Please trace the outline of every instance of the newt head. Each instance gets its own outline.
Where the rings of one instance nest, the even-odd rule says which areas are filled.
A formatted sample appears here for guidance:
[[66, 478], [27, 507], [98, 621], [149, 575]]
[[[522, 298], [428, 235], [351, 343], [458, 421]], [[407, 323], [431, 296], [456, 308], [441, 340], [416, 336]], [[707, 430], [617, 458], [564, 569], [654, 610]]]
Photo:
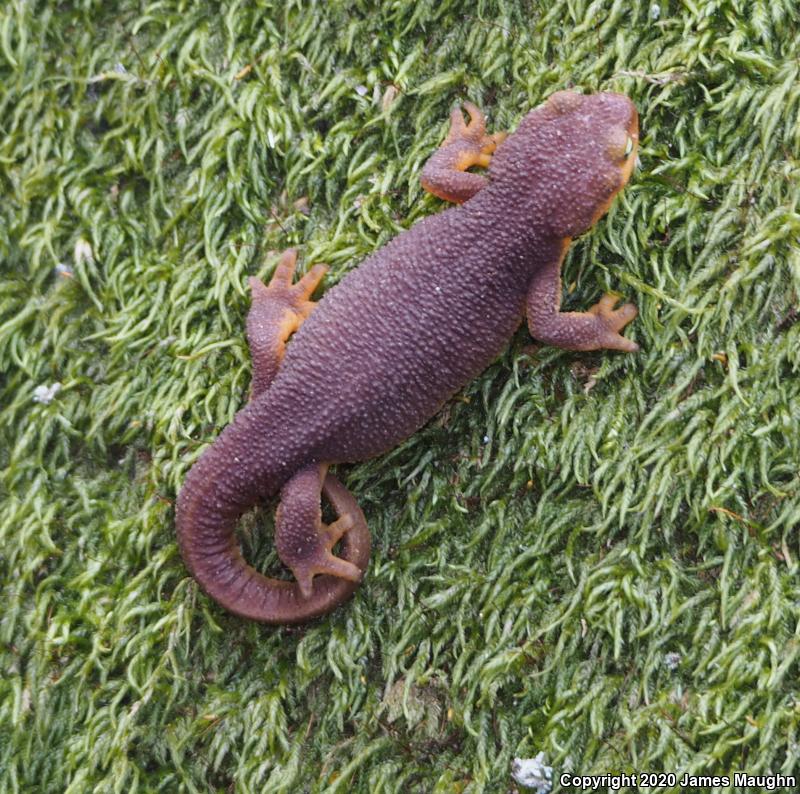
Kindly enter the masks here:
[[490, 171], [493, 181], [508, 187], [515, 182], [517, 207], [521, 205], [531, 212], [534, 222], [555, 237], [569, 239], [585, 232], [607, 211], [616, 195], [628, 181], [635, 165], [639, 138], [638, 114], [631, 100], [622, 94], [608, 92], [584, 95], [569, 91], [560, 91], [550, 96], [546, 102], [527, 114], [516, 131], [499, 148], [493, 159]]

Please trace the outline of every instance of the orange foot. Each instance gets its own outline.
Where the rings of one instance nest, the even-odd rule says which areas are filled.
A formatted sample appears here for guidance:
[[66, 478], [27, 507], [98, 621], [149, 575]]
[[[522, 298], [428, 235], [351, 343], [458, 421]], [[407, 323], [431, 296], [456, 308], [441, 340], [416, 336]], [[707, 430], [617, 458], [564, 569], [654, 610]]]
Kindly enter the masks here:
[[447, 201], [462, 203], [472, 197], [486, 185], [487, 179], [482, 175], [466, 172], [471, 166], [489, 167], [493, 153], [506, 136], [506, 132], [487, 135], [485, 116], [472, 102], [465, 102], [464, 106], [470, 118], [469, 123], [465, 122], [461, 109], [457, 108], [452, 111], [450, 132], [442, 145], [430, 158], [423, 169], [421, 179], [422, 186], [429, 192]]
[[615, 308], [620, 298], [608, 292], [594, 305], [587, 310], [588, 314], [596, 315], [603, 321], [606, 331], [602, 336], [600, 347], [621, 350], [627, 352], [635, 352], [639, 350], [639, 345], [621, 335], [620, 331], [638, 315], [638, 309], [634, 304], [626, 303], [619, 307]]

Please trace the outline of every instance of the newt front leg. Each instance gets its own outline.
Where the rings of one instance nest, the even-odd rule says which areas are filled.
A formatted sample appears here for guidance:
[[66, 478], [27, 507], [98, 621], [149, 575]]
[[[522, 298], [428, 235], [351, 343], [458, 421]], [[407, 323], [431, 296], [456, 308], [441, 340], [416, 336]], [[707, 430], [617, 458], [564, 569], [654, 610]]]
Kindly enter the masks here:
[[614, 349], [626, 352], [637, 352], [640, 346], [618, 333], [637, 316], [638, 310], [633, 304], [627, 303], [615, 309], [619, 299], [608, 293], [586, 312], [561, 312], [561, 279], [560, 274], [562, 257], [543, 267], [535, 274], [528, 289], [527, 302], [527, 317], [530, 333], [536, 339], [547, 344], [564, 349], [582, 351], [601, 349]]
[[469, 125], [465, 123], [461, 110], [457, 108], [452, 111], [450, 132], [441, 146], [429, 159], [423, 169], [421, 177], [422, 186], [429, 192], [447, 201], [462, 203], [471, 198], [485, 186], [488, 180], [484, 176], [468, 172], [468, 168], [474, 166], [488, 167], [491, 161], [491, 155], [507, 135], [503, 132], [490, 135], [486, 134], [486, 120], [482, 112], [472, 102], [465, 102], [464, 106], [470, 117]]

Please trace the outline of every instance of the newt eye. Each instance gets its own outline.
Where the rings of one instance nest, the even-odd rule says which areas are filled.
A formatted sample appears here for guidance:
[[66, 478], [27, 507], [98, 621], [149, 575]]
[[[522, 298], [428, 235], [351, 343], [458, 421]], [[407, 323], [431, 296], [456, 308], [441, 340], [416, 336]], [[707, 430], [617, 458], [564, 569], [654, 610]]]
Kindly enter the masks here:
[[626, 158], [630, 156], [633, 150], [634, 146], [633, 139], [629, 136], [627, 136], [626, 143], [624, 151], [624, 157]]

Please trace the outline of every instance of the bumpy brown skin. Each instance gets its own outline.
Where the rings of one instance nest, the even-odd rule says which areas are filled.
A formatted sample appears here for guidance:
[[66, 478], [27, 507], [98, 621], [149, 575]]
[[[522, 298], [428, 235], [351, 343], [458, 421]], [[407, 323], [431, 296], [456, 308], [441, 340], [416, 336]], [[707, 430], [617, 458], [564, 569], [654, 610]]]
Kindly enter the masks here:
[[[527, 115], [490, 158], [500, 136], [487, 136], [454, 120], [454, 132], [423, 173], [423, 184], [438, 195], [466, 203], [423, 220], [372, 255], [327, 293], [312, 313], [302, 301], [304, 320], [278, 364], [254, 362], [257, 369], [270, 371], [254, 390], [253, 398], [191, 469], [177, 503], [177, 526], [180, 549], [190, 571], [211, 596], [235, 614], [270, 623], [302, 622], [329, 611], [353, 592], [369, 558], [369, 537], [361, 511], [343, 487], [327, 473], [327, 464], [359, 461], [384, 453], [418, 429], [453, 395], [497, 357], [526, 315], [535, 337], [569, 349], [613, 348], [631, 351], [638, 347], [617, 333], [636, 313], [629, 304], [614, 312], [615, 299], [607, 297], [586, 313], [560, 314], [560, 265], [571, 238], [589, 229], [631, 175], [638, 132], [637, 113], [628, 99], [618, 94], [579, 95], [561, 92]], [[245, 510], [283, 489], [275, 536], [280, 556], [297, 575], [298, 583], [268, 579], [244, 562], [234, 535], [235, 522]], [[320, 521], [319, 488], [324, 490], [342, 519], [327, 529]], [[461, 170], [490, 161], [488, 179]], [[475, 156], [464, 156], [462, 144], [471, 129]], [[334, 543], [343, 534], [341, 558], [329, 555]], [[467, 106], [474, 123], [483, 123], [476, 108]], [[283, 320], [283, 335], [293, 323]]]

